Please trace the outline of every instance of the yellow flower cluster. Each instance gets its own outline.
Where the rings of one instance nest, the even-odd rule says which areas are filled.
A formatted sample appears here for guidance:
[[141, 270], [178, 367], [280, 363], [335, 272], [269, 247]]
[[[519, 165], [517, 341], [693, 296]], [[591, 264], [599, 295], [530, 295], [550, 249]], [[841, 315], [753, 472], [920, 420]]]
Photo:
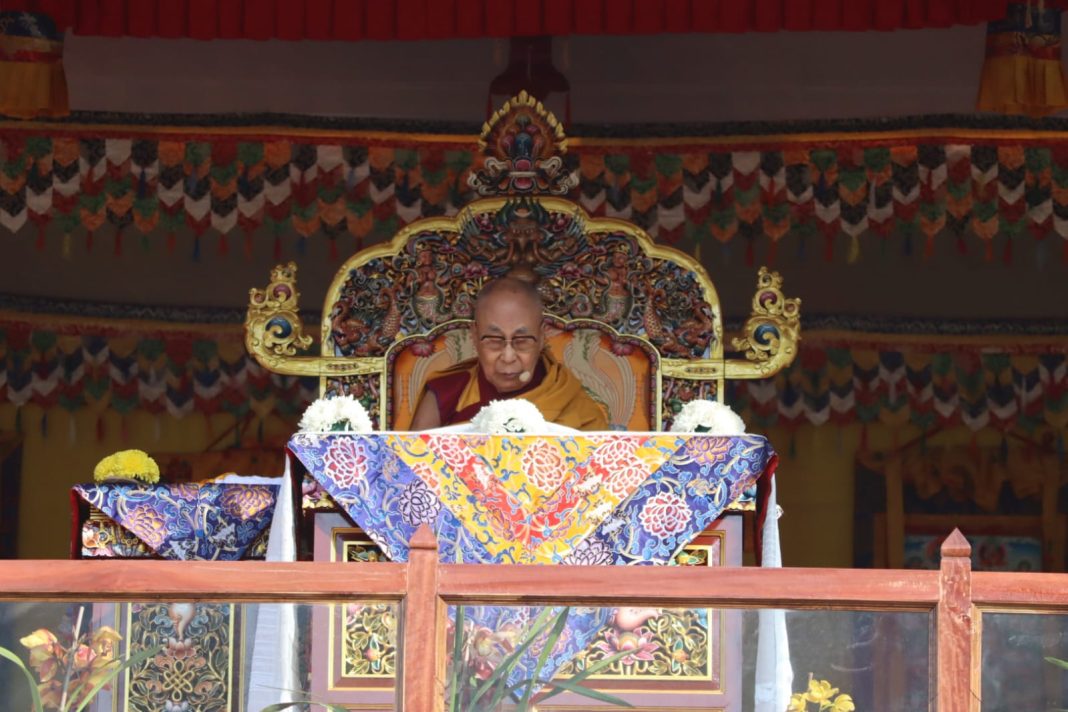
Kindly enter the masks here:
[[96, 466], [94, 470], [94, 482], [103, 482], [114, 479], [134, 479], [149, 483], [157, 483], [160, 477], [159, 465], [143, 450], [132, 449], [117, 452], [102, 459]]
[[808, 689], [804, 692], [793, 694], [786, 712], [807, 712], [809, 702], [816, 703], [820, 712], [854, 712], [855, 706], [850, 695], [846, 694], [838, 694], [838, 688], [833, 688], [828, 681], [817, 681], [810, 676]]

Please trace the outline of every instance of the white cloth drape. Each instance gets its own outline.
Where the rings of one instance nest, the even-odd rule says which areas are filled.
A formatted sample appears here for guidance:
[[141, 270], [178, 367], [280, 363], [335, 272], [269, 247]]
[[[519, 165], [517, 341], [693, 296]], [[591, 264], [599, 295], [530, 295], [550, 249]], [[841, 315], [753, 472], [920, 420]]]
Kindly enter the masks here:
[[[754, 712], [784, 712], [788, 706], [792, 688], [793, 674], [788, 645], [785, 611], [773, 609], [761, 609], [758, 613], [758, 633], [754, 699]], [[763, 531], [762, 558], [762, 567], [782, 568], [778, 521], [783, 511], [777, 504], [775, 480], [773, 476]]]
[[[300, 691], [296, 668], [297, 656], [296, 615], [295, 604], [258, 604], [257, 609], [249, 677], [247, 710], [258, 711], [269, 705], [294, 701], [296, 692]], [[270, 530], [266, 557], [268, 561], [296, 561], [295, 534], [290, 466], [287, 458]], [[277, 483], [279, 479], [273, 478], [272, 482]]]

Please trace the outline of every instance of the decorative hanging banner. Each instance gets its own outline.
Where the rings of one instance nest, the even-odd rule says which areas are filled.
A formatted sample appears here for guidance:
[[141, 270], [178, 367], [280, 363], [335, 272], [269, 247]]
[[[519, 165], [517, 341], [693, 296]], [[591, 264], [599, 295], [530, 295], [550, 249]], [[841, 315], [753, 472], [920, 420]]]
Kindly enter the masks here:
[[[807, 331], [797, 359], [773, 378], [762, 381], [728, 381], [726, 398], [756, 433], [773, 426], [879, 424], [895, 427], [910, 425], [925, 429], [940, 426], [962, 425], [976, 432], [988, 427], [1005, 431], [1017, 429], [1027, 432], [1048, 428], [1058, 431], [1068, 430], [1068, 336], [938, 336], [951, 330], [935, 328], [926, 334], [885, 334]], [[985, 325], [989, 333], [1012, 333], [1010, 326]]]
[[250, 414], [262, 418], [273, 415], [294, 421], [318, 393], [318, 380], [283, 376], [268, 372], [246, 354], [241, 325], [211, 326], [114, 320], [92, 320], [81, 317], [48, 317], [0, 313], [0, 404], [8, 403], [20, 408], [31, 404], [45, 410], [58, 408], [72, 413], [87, 409], [97, 412], [108, 410], [123, 415], [138, 412], [182, 418], [193, 413], [208, 415], [227, 413], [240, 419]]
[[[947, 335], [961, 332], [960, 324], [927, 324], [910, 329], [910, 324], [899, 324], [885, 333], [807, 328], [796, 361], [773, 378], [756, 381], [729, 381], [726, 398], [756, 433], [775, 426], [875, 424], [926, 427], [961, 424], [976, 431], [988, 427], [1009, 430], [1068, 429], [1068, 335], [1057, 331], [1009, 336]], [[283, 376], [267, 372], [245, 353], [243, 328], [239, 323], [211, 326], [80, 317], [0, 313], [0, 404], [80, 411], [165, 414], [178, 418], [193, 414], [274, 415], [294, 422], [318, 393], [318, 380]], [[1013, 324], [981, 324], [982, 333], [1014, 334]]]
[[981, 75], [977, 109], [984, 111], [1041, 116], [1055, 113], [1068, 107], [1068, 90], [1062, 62], [1061, 9], [1030, 1], [1009, 2], [1006, 17], [989, 23], [987, 31], [986, 54]]
[[[663, 244], [743, 243], [751, 259], [773, 258], [788, 243], [800, 251], [809, 238], [821, 239], [825, 259], [857, 260], [867, 245], [895, 237], [907, 252], [916, 238], [924, 245], [915, 253], [931, 257], [940, 242], [961, 248], [977, 237], [990, 259], [997, 239], [1007, 260], [1014, 240], [1058, 235], [1068, 260], [1068, 136], [1058, 120], [1027, 123], [1029, 129], [937, 128], [945, 118], [931, 117], [928, 129], [877, 130], [881, 122], [817, 124], [807, 133], [782, 133], [783, 126], [732, 127], [750, 132], [737, 135], [592, 137], [570, 136], [566, 165], [579, 179], [570, 196], [593, 215], [631, 220]], [[337, 255], [336, 239], [351, 234], [357, 245], [391, 238], [399, 228], [427, 215], [451, 215], [476, 196], [467, 179], [481, 164], [473, 134], [339, 130], [336, 123], [303, 116], [298, 121], [332, 128], [304, 129], [257, 125], [227, 128], [224, 123], [247, 119], [214, 116], [217, 126], [0, 123], [0, 225], [12, 233], [32, 223], [42, 231], [51, 224], [68, 236], [82, 230], [88, 243], [104, 228], [114, 236], [115, 252], [121, 251], [122, 238], [130, 229], [173, 247], [175, 231], [190, 228], [198, 240], [208, 232], [226, 237], [240, 235], [248, 255], [262, 239], [278, 254], [281, 236], [329, 240]], [[753, 255], [756, 240], [764, 241], [767, 255]]]
[[56, 28], [51, 18], [46, 15], [27, 12], [0, 11], [0, 114], [21, 118], [65, 116], [69, 114], [68, 94], [63, 64], [63, 35]]

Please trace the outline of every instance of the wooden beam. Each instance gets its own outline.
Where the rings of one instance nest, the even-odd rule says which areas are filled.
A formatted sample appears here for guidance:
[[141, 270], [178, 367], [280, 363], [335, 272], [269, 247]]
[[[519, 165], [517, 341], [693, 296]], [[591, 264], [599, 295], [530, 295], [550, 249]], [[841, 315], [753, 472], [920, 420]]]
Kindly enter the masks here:
[[0, 600], [65, 601], [165, 601], [169, 602], [217, 600], [225, 602], [347, 600], [369, 598], [401, 600], [405, 591], [405, 564], [387, 563], [360, 566], [358, 576], [350, 563], [301, 562], [285, 563], [253, 561], [225, 562], [138, 560], [93, 560], [55, 561], [15, 560], [0, 562]]
[[475, 603], [570, 604], [588, 606], [652, 605], [664, 607], [746, 606], [754, 607], [825, 608], [899, 610], [933, 610], [939, 599], [939, 573], [934, 571], [903, 571], [802, 568], [763, 569], [754, 567], [570, 566], [494, 566], [490, 576], [483, 565], [442, 565], [438, 592], [448, 603]]
[[1000, 608], [1017, 609], [1023, 611], [1045, 611], [1068, 608], [1068, 577], [1064, 574], [1008, 572], [972, 572], [972, 602], [980, 608]]

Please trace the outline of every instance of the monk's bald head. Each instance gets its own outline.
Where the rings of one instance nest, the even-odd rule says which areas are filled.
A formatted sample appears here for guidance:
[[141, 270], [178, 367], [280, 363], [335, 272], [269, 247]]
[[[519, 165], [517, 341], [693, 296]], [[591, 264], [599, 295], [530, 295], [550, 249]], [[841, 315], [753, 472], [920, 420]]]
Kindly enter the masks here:
[[540, 316], [544, 310], [544, 305], [540, 294], [535, 285], [527, 281], [511, 277], [504, 277], [490, 282], [483, 286], [476, 300], [474, 314], [477, 321], [480, 312], [485, 312], [486, 306], [492, 302], [507, 301], [523, 305], [535, 312]]

